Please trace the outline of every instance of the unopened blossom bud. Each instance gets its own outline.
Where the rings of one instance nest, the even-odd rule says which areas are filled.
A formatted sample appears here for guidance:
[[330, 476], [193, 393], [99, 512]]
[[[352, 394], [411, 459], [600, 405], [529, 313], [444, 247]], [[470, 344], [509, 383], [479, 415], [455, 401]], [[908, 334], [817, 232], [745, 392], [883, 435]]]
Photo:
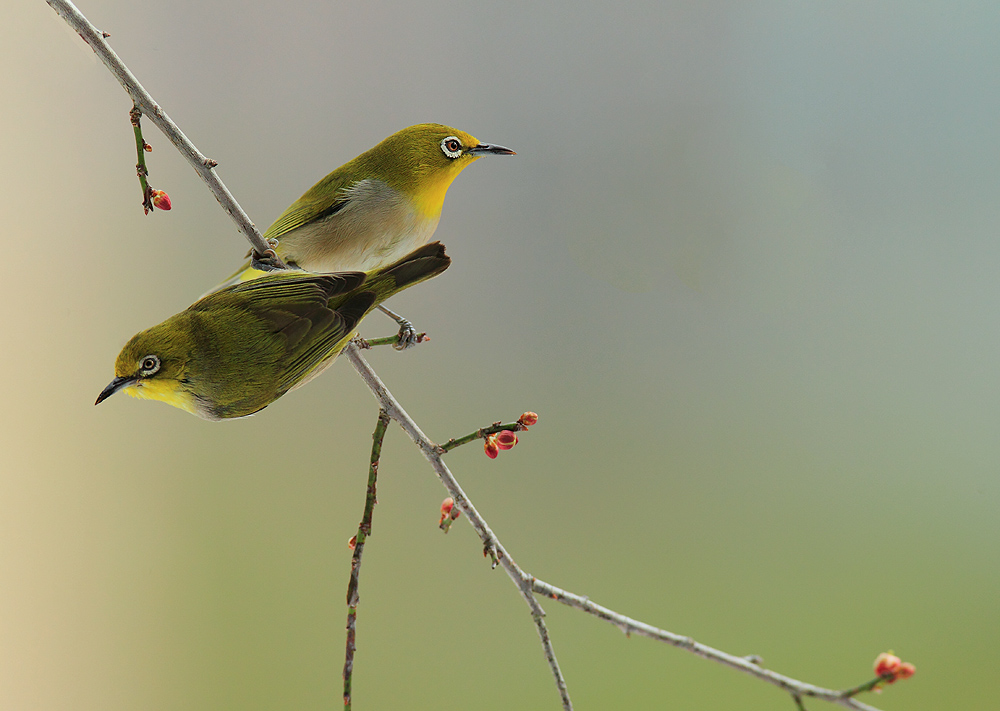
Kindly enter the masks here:
[[912, 676], [915, 672], [915, 667], [912, 663], [904, 662], [899, 667], [896, 673], [896, 677], [900, 679], [906, 679]]
[[515, 433], [510, 430], [503, 430], [496, 434], [496, 440], [497, 446], [502, 450], [509, 450], [517, 444], [518, 439]]
[[459, 517], [461, 512], [460, 509], [454, 506], [454, 501], [450, 496], [442, 501], [441, 510], [441, 516], [439, 520], [439, 526], [443, 531], [447, 533], [453, 521]]
[[538, 415], [533, 412], [524, 412], [518, 420], [519, 423], [525, 426], [530, 426], [536, 424], [538, 420]]
[[355, 550], [357, 542], [357, 536], [355, 535], [350, 538], [348, 542], [348, 546], [351, 551]]
[[147, 143], [143, 142], [143, 150], [146, 152], [152, 152], [153, 149], [151, 145]]
[[452, 511], [454, 504], [454, 500], [450, 497], [443, 499], [440, 510], [441, 515], [439, 521], [439, 525], [442, 525], [449, 517]]
[[876, 659], [874, 665], [874, 671], [877, 676], [882, 676], [888, 674], [895, 674], [899, 668], [901, 664], [900, 658], [890, 653], [880, 653]]
[[500, 449], [498, 445], [496, 435], [490, 435], [485, 438], [484, 447], [484, 451], [489, 458], [494, 459], [498, 456]]
[[153, 206], [158, 209], [167, 211], [171, 209], [171, 202], [167, 192], [160, 190], [154, 190], [150, 192]]

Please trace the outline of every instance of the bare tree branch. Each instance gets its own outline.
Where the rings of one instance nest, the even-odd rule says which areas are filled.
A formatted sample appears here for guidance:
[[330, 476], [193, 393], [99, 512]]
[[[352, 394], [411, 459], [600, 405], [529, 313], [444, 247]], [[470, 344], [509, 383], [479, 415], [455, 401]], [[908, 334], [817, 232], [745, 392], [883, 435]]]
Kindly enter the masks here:
[[202, 154], [154, 100], [108, 44], [105, 39], [109, 35], [98, 30], [76, 7], [70, 0], [45, 0], [49, 5], [70, 25], [91, 48], [128, 93], [137, 108], [156, 125], [192, 166], [252, 246], [262, 267], [286, 268], [273, 251], [214, 170], [217, 163]]
[[[431, 441], [402, 408], [361, 355], [357, 345], [351, 343], [344, 351], [357, 371], [372, 391], [381, 407], [372, 458], [372, 471], [377, 470], [377, 447], [385, 430], [385, 415], [395, 420], [420, 449], [459, 508], [465, 513], [484, 545], [484, 554], [503, 567], [529, 608], [560, 695], [564, 711], [571, 711], [572, 705], [544, 620], [545, 613], [535, 597], [536, 593], [596, 616], [614, 625], [627, 634], [634, 633], [664, 642], [746, 673], [775, 685], [789, 693], [799, 709], [803, 708], [802, 697], [818, 698], [860, 711], [879, 711], [853, 698], [853, 694], [870, 689], [887, 677], [882, 677], [850, 689], [838, 691], [818, 687], [765, 669], [749, 657], [738, 657], [633, 619], [592, 602], [587, 598], [555, 587], [524, 572], [514, 561], [468, 498], [441, 458], [446, 449]], [[94, 50], [131, 96], [137, 107], [154, 122], [189, 161], [258, 252], [265, 255], [270, 248], [213, 170], [216, 163], [202, 155], [151, 98], [104, 40], [107, 35], [100, 32], [67, 0], [46, 0], [80, 35]], [[348, 597], [349, 615], [357, 611], [357, 566], [353, 566]], [[359, 565], [366, 519], [370, 527], [368, 505], [356, 545], [356, 557]], [[345, 682], [349, 677], [353, 637], [349, 632]], [[479, 437], [481, 430], [447, 444], [452, 447]], [[374, 503], [374, 481], [369, 486], [368, 504]]]
[[854, 689], [837, 691], [802, 682], [769, 670], [754, 662], [752, 657], [741, 657], [729, 654], [697, 642], [691, 638], [663, 630], [633, 619], [590, 601], [589, 598], [569, 592], [532, 577], [532, 589], [537, 593], [593, 615], [614, 625], [627, 635], [635, 634], [657, 640], [691, 652], [697, 655], [723, 664], [773, 684], [795, 696], [804, 696], [818, 698], [860, 711], [878, 711], [873, 707], [851, 698]]

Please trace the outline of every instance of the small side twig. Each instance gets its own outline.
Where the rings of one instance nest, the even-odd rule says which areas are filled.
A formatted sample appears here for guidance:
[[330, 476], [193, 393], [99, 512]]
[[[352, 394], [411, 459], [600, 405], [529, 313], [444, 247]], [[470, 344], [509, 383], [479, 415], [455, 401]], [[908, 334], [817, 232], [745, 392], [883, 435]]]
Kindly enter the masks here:
[[217, 162], [204, 156], [161, 108], [117, 55], [106, 41], [108, 34], [100, 31], [82, 14], [70, 0], [45, 0], [49, 5], [69, 24], [90, 47], [131, 97], [136, 108], [156, 125], [192, 166], [249, 242], [257, 255], [262, 269], [283, 269], [288, 267], [277, 256], [214, 170]]
[[146, 215], [154, 209], [151, 192], [147, 179], [149, 173], [144, 154], [150, 149], [142, 136], [141, 123], [142, 112], [134, 102], [129, 114], [136, 142], [137, 156], [136, 170], [142, 192], [142, 206]]
[[[397, 346], [400, 342], [400, 337], [398, 333], [397, 335], [372, 339], [365, 339], [360, 336], [356, 336], [353, 341], [359, 349], [366, 350], [385, 345]], [[430, 340], [426, 333], [422, 332], [416, 335], [416, 342], [421, 343]]]
[[517, 432], [521, 431], [525, 431], [529, 428], [519, 421], [507, 424], [503, 424], [498, 421], [487, 427], [478, 430], [458, 438], [454, 438], [450, 439], [439, 447], [440, 453], [445, 453], [460, 446], [474, 441], [477, 439], [484, 439], [490, 435], [498, 433], [505, 430]]
[[364, 544], [371, 531], [373, 512], [377, 500], [376, 483], [382, 444], [389, 420], [389, 416], [384, 409], [380, 409], [374, 434], [364, 512], [356, 535], [353, 539], [353, 554], [347, 596], [348, 613], [345, 663], [343, 671], [343, 687], [344, 709], [350, 711], [354, 657], [356, 649], [356, 621], [359, 598], [359, 577]]
[[840, 694], [843, 698], [850, 698], [862, 692], [871, 691], [884, 682], [888, 682], [894, 679], [894, 675], [890, 673], [881, 675], [872, 680], [851, 688], [841, 691]]

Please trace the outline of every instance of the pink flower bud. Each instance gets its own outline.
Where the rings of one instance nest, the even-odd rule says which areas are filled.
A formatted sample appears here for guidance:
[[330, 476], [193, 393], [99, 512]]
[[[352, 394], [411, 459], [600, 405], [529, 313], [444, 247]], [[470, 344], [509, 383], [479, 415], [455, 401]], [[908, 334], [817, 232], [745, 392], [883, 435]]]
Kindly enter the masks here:
[[153, 206], [161, 210], [169, 211], [171, 208], [171, 200], [165, 191], [159, 190], [154, 190], [150, 192]]
[[443, 499], [440, 510], [441, 515], [439, 521], [439, 525], [443, 524], [446, 519], [450, 517], [454, 504], [454, 500], [450, 497]]
[[882, 653], [875, 659], [874, 669], [876, 676], [882, 676], [888, 674], [895, 674], [899, 668], [901, 664], [900, 658], [890, 653]]
[[516, 435], [513, 431], [507, 430], [503, 430], [496, 435], [496, 442], [499, 449], [504, 450], [510, 449], [516, 445], [518, 440]]
[[459, 508], [454, 506], [454, 500], [450, 497], [443, 500], [441, 508], [441, 515], [439, 521], [439, 527], [446, 533], [447, 533], [453, 521], [460, 517], [461, 511]]
[[517, 422], [527, 427], [536, 424], [538, 420], [538, 415], [533, 412], [524, 412]]
[[491, 435], [485, 438], [484, 449], [485, 453], [489, 458], [494, 459], [498, 456], [500, 449], [498, 445], [496, 435]]
[[915, 667], [912, 663], [904, 662], [899, 667], [896, 673], [897, 678], [902, 679], [906, 679], [912, 676], [915, 672]]

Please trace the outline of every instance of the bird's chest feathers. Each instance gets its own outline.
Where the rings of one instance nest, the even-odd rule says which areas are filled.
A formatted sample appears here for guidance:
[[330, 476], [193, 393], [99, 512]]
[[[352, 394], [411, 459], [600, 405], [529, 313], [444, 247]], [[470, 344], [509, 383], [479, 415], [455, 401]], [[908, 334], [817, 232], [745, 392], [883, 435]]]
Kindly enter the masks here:
[[288, 257], [307, 270], [317, 272], [327, 272], [347, 270], [371, 270], [395, 261], [428, 242], [436, 229], [440, 214], [440, 205], [436, 212], [427, 213], [419, 202], [379, 180], [363, 180], [344, 190], [347, 200], [345, 206], [327, 218], [306, 225], [285, 237]]

